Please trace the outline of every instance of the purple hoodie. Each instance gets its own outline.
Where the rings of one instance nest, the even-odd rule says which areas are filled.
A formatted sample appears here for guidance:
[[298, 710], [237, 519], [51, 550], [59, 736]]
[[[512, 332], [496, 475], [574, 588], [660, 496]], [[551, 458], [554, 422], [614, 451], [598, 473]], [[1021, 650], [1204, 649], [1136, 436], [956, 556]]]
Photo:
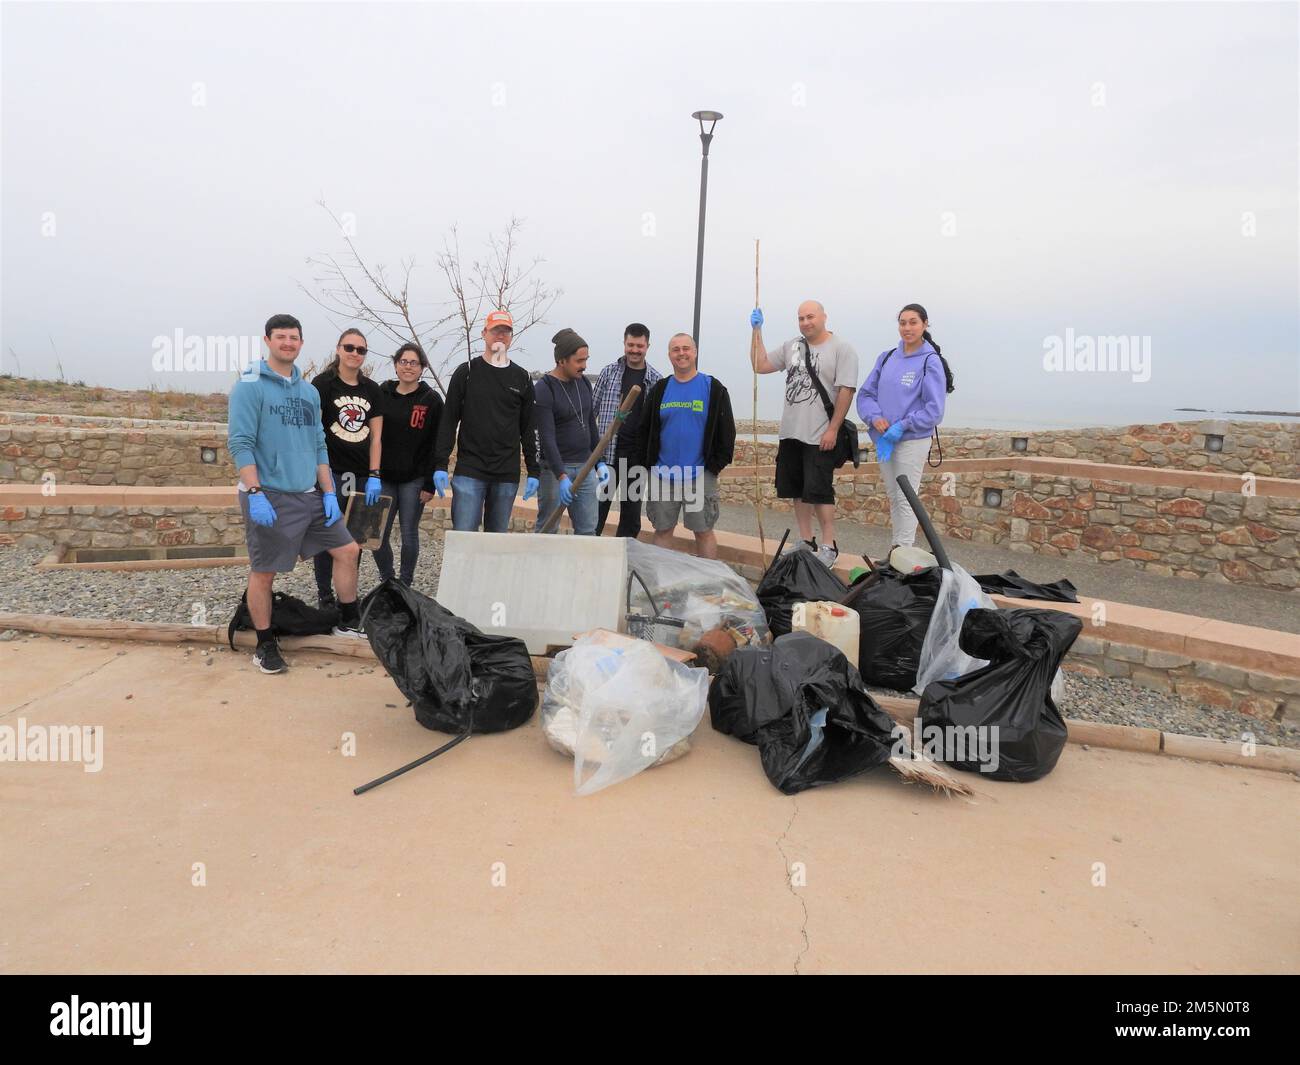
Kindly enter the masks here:
[[875, 418], [882, 417], [892, 424], [902, 421], [906, 428], [900, 440], [925, 439], [943, 419], [946, 395], [946, 378], [940, 357], [931, 344], [925, 340], [916, 352], [905, 356], [901, 340], [895, 350], [882, 352], [858, 393], [856, 403], [859, 416], [866, 424], [873, 443], [882, 435], [871, 425]]

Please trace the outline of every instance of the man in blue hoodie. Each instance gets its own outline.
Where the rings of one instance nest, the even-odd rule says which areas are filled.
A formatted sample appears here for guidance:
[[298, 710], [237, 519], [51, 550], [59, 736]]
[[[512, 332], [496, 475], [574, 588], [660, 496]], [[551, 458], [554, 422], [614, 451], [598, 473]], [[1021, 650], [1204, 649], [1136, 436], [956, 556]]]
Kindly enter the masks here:
[[276, 572], [291, 572], [297, 561], [327, 550], [333, 558], [333, 581], [338, 594], [340, 621], [334, 635], [361, 636], [357, 603], [357, 569], [360, 550], [342, 522], [321, 421], [319, 392], [304, 380], [294, 363], [302, 347], [302, 324], [289, 314], [270, 317], [264, 331], [268, 357], [242, 375], [231, 391], [228, 406], [228, 447], [239, 475], [239, 500], [245, 523], [250, 567], [246, 604], [258, 637], [254, 661], [264, 673], [281, 673], [286, 667], [272, 632], [272, 586]]

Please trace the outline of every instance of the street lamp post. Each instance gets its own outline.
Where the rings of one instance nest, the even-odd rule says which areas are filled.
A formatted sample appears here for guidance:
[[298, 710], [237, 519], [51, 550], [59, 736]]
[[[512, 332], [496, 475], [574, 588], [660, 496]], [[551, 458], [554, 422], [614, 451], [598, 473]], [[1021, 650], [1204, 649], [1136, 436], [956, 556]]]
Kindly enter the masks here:
[[[691, 117], [699, 122], [702, 148], [701, 184], [700, 191], [693, 332], [692, 336], [698, 353], [700, 325], [702, 284], [702, 274], [707, 187], [709, 146], [713, 136], [713, 130], [718, 120], [724, 118], [721, 113], [714, 111], [696, 111]], [[706, 121], [710, 125], [705, 129]]]

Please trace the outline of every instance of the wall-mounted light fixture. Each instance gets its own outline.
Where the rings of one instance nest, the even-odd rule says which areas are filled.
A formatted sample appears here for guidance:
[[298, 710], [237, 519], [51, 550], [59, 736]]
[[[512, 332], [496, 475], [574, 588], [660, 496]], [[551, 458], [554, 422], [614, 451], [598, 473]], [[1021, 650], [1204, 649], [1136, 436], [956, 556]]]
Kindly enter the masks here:
[[1206, 434], [1205, 439], [1205, 447], [1207, 451], [1217, 453], [1222, 452], [1224, 444], [1224, 436], [1217, 434]]
[[983, 489], [983, 506], [988, 507], [997, 508], [1001, 506], [1002, 502], [1002, 493], [1000, 489], [987, 487]]
[[1012, 450], [1019, 452], [1027, 452], [1028, 444], [1028, 437], [1012, 437], [1011, 442]]
[[217, 452], [215, 448], [209, 447], [202, 447], [200, 457], [203, 464], [215, 464], [217, 461]]

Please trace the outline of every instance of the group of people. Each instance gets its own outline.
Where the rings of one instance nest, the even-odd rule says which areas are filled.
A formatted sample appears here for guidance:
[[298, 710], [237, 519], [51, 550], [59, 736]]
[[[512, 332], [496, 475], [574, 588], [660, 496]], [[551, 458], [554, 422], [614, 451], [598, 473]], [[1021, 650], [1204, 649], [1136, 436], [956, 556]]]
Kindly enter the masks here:
[[[286, 668], [271, 628], [272, 582], [302, 559], [312, 557], [320, 605], [338, 609], [337, 635], [363, 638], [357, 598], [361, 550], [343, 522], [339, 495], [392, 500], [374, 557], [380, 578], [412, 583], [419, 556], [419, 520], [430, 499], [450, 493], [452, 527], [464, 531], [507, 532], [524, 466], [523, 500], [538, 498], [536, 530], [541, 531], [557, 509], [567, 512], [576, 535], [602, 535], [615, 498], [619, 504], [617, 535], [635, 537], [641, 533], [643, 506], [659, 546], [670, 546], [678, 522], [695, 535], [697, 555], [717, 558], [715, 528], [720, 512], [718, 476], [734, 457], [736, 431], [729, 393], [719, 379], [701, 372], [692, 335], [677, 332], [668, 341], [668, 374], [649, 364], [650, 331], [636, 322], [624, 329], [622, 356], [602, 369], [593, 387], [588, 377], [589, 344], [572, 329], [562, 329], [552, 338], [554, 367], [536, 380], [508, 356], [515, 331], [508, 310], [488, 313], [482, 332], [485, 352], [458, 366], [447, 385], [445, 400], [422, 379], [430, 364], [419, 344], [404, 343], [392, 357], [395, 379], [377, 383], [362, 371], [369, 351], [363, 332], [345, 330], [330, 363], [308, 383], [295, 363], [304, 342], [299, 320], [278, 314], [265, 323], [266, 358], [235, 384], [229, 403], [229, 448], [238, 472], [250, 565], [247, 604], [258, 639], [253, 661], [266, 673]], [[844, 461], [841, 428], [855, 399], [884, 469], [895, 546], [913, 544], [917, 522], [895, 482], [900, 473], [918, 486], [931, 434], [942, 419], [951, 374], [930, 334], [925, 308], [911, 303], [898, 315], [899, 344], [881, 354], [859, 388], [857, 352], [827, 328], [827, 311], [815, 300], [798, 307], [799, 336], [770, 350], [763, 343], [761, 309], [751, 314], [753, 369], [758, 373], [786, 372], [776, 465], [776, 495], [793, 501], [800, 543], [830, 566], [836, 559], [834, 469]], [[397, 571], [389, 541], [395, 520], [402, 533]], [[578, 482], [578, 474], [609, 433], [591, 475]], [[634, 386], [641, 390], [627, 411], [621, 409]]]

